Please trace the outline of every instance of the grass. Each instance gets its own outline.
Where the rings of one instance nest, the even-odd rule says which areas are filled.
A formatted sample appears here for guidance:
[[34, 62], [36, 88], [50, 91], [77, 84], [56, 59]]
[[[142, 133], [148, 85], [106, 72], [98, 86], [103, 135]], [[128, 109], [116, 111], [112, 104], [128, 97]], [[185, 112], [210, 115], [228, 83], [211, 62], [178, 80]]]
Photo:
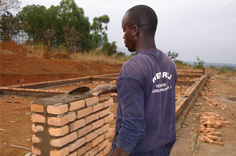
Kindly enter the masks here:
[[95, 51], [91, 51], [86, 53], [74, 53], [70, 54], [70, 55], [69, 59], [75, 61], [89, 61], [99, 63], [121, 63], [121, 64], [128, 60], [128, 57], [124, 56], [120, 56], [116, 55], [109, 56], [106, 54], [105, 54], [98, 50], [93, 50]]
[[125, 56], [115, 55], [109, 56], [106, 54], [97, 49], [89, 52], [80, 53], [82, 52], [74, 53], [69, 53], [63, 48], [52, 48], [48, 49], [42, 45], [35, 46], [27, 45], [26, 46], [29, 51], [27, 55], [29, 57], [33, 57], [49, 59], [65, 59], [75, 61], [87, 61], [99, 63], [123, 63], [129, 59], [129, 57]]
[[[101, 63], [123, 64], [126, 61], [132, 57], [132, 55], [130, 56], [126, 56], [117, 54], [110, 56], [98, 49], [93, 50], [93, 51], [81, 53], [82, 52], [76, 53], [68, 53], [65, 48], [66, 47], [48, 48], [40, 44], [35, 46], [36, 45], [25, 44], [24, 46], [28, 49], [25, 53], [26, 56], [30, 57], [34, 57], [48, 59], [63, 59], [81, 62], [82, 61]], [[235, 67], [231, 72], [228, 68], [225, 67], [217, 68], [213, 66], [209, 67], [206, 67], [206, 72], [210, 74], [211, 75], [216, 75], [220, 74], [221, 75], [225, 75], [231, 77], [236, 77], [236, 71]], [[175, 60], [175, 64], [178, 70], [179, 69], [187, 69], [192, 70], [194, 67], [190, 65], [186, 64], [179, 60]], [[0, 49], [0, 53], [7, 54], [14, 54], [13, 52], [5, 50]]]

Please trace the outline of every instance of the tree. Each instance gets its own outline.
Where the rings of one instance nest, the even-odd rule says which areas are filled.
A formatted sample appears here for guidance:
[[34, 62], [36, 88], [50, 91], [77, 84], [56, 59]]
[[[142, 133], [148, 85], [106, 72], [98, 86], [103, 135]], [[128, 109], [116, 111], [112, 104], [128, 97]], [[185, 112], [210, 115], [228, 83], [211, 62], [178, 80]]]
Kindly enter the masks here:
[[82, 51], [90, 48], [90, 40], [89, 36], [90, 32], [90, 24], [88, 18], [89, 17], [85, 17], [83, 9], [78, 7], [74, 1], [75, 0], [62, 0], [60, 3], [59, 9], [60, 25], [59, 31], [60, 33], [58, 37], [62, 44], [65, 40], [64, 36], [65, 38], [64, 32], [65, 34], [64, 26], [65, 26], [69, 29], [73, 28], [75, 30], [80, 34], [80, 40], [77, 41], [76, 46], [80, 48]]
[[102, 51], [106, 52], [110, 57], [111, 55], [116, 53], [117, 52], [117, 48], [116, 43], [114, 40], [112, 43], [106, 42], [103, 44]]
[[1, 15], [7, 13], [5, 12], [9, 12], [9, 13], [13, 11], [17, 11], [20, 7], [20, 2], [17, 0], [0, 0], [0, 13]]
[[202, 69], [204, 65], [205, 61], [201, 60], [198, 56], [197, 58], [197, 62], [194, 61], [194, 65], [193, 68], [196, 69]]
[[172, 59], [176, 59], [178, 56], [178, 52], [167, 51], [169, 52], [165, 53]]
[[66, 46], [68, 51], [70, 52], [74, 52], [79, 50], [79, 48], [77, 44], [77, 42], [81, 40], [81, 38], [82, 34], [73, 27], [69, 28], [68, 26], [66, 27], [64, 27], [65, 34], [64, 32], [65, 44]]
[[0, 21], [0, 37], [1, 35], [0, 39], [5, 41], [9, 41], [13, 39], [12, 38], [18, 35], [21, 29], [21, 23], [19, 18], [17, 17], [15, 17], [8, 11], [3, 14], [2, 15]]
[[23, 22], [24, 26], [24, 30], [28, 35], [30, 40], [34, 41], [35, 42], [44, 42], [46, 45], [46, 43], [43, 38], [44, 38], [45, 24], [46, 11], [46, 7], [45, 6], [37, 5], [27, 5], [27, 6], [23, 8], [21, 12], [19, 12], [18, 16]]
[[110, 19], [109, 18], [107, 15], [102, 15], [104, 16], [96, 17], [93, 19], [93, 24], [91, 26], [91, 30], [92, 32], [91, 37], [92, 35], [92, 40], [93, 48], [101, 48], [104, 43], [108, 42], [108, 40], [106, 32], [108, 28], [107, 29], [107, 24], [108, 24]]
[[59, 8], [58, 6], [52, 6], [46, 10], [45, 22], [43, 32], [44, 41], [47, 46], [54, 46], [54, 47], [59, 45], [60, 44], [57, 38], [58, 34], [58, 27], [60, 27], [60, 20], [58, 16]]
[[12, 40], [13, 37], [18, 35], [19, 31], [20, 33], [21, 26], [21, 22], [19, 18], [14, 16], [11, 12], [12, 11], [16, 11], [18, 10], [20, 6], [20, 2], [17, 0], [0, 0], [0, 39], [3, 40], [7, 41]]

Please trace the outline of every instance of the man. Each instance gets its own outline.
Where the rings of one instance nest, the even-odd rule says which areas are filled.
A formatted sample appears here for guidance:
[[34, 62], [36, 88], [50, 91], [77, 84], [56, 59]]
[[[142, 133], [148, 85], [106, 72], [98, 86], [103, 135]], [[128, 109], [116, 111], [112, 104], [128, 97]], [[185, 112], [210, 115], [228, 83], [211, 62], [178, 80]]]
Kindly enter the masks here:
[[[170, 154], [170, 151], [176, 139], [175, 128], [175, 88], [177, 77], [175, 65], [169, 57], [155, 47], [155, 38], [154, 40], [157, 24], [157, 16], [153, 9], [144, 5], [140, 5], [130, 8], [124, 15], [122, 22], [122, 26], [124, 33], [124, 39], [125, 45], [130, 52], [136, 51], [135, 55], [123, 65], [118, 78], [117, 83], [118, 104], [117, 113], [116, 128], [111, 150], [109, 155], [116, 156], [166, 156]], [[109, 86], [106, 91], [106, 86], [103, 86], [103, 90], [99, 92], [101, 93], [107, 92], [115, 89], [115, 87]]]

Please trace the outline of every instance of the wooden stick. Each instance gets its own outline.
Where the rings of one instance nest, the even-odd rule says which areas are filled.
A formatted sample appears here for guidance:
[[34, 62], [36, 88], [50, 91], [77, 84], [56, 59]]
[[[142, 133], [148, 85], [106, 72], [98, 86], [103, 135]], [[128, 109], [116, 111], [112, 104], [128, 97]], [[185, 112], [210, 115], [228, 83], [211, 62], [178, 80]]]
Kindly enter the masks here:
[[196, 154], [196, 150], [197, 151], [199, 145], [200, 135], [198, 135], [197, 140], [196, 146], [194, 151], [193, 156], [197, 155]]
[[28, 148], [25, 147], [12, 144], [10, 144], [10, 147], [17, 148], [29, 151], [32, 151], [30, 150], [32, 149]]

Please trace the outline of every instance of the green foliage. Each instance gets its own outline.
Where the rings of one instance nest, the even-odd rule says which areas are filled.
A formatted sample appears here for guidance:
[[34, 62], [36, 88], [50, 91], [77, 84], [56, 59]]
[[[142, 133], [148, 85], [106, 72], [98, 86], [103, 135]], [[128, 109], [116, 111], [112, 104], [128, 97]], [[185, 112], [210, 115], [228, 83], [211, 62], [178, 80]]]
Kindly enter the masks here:
[[178, 52], [167, 51], [169, 52], [165, 53], [172, 59], [176, 59], [178, 56]]
[[122, 57], [126, 57], [126, 54], [122, 52], [117, 52], [116, 55]]
[[[91, 49], [90, 48], [90, 24], [88, 19], [89, 18], [84, 15], [84, 12], [82, 8], [78, 7], [74, 0], [62, 0], [60, 3], [59, 10], [59, 14], [61, 25], [60, 29], [59, 29], [61, 33], [59, 38], [61, 39], [62, 43], [65, 42], [71, 42], [66, 40], [72, 40], [80, 38], [78, 39], [76, 43], [74, 43], [75, 48], [73, 49], [85, 50]], [[76, 35], [72, 36], [71, 35], [67, 36], [67, 39], [65, 39], [65, 33], [75, 32], [76, 30]], [[72, 49], [71, 46], [71, 44], [66, 44], [69, 45], [68, 50]]]
[[42, 35], [44, 33], [45, 29], [45, 23], [47, 23], [45, 17], [46, 19], [47, 14], [46, 13], [46, 7], [38, 5], [27, 5], [27, 6], [23, 8], [21, 12], [19, 12], [18, 16], [23, 22], [24, 26], [24, 30], [27, 34], [28, 33], [30, 40], [32, 40], [35, 42], [43, 42]]
[[18, 17], [14, 17], [11, 13], [7, 11], [6, 13], [5, 11], [5, 13], [1, 15], [0, 22], [0, 40], [8, 41], [12, 40], [12, 38], [18, 35], [21, 29], [22, 24], [21, 26], [20, 19]]
[[12, 38], [17, 36], [20, 32], [22, 26], [19, 18], [12, 15], [14, 14], [10, 13], [13, 11], [17, 11], [18, 10], [20, 6], [20, 2], [17, 0], [0, 0], [0, 40], [8, 41], [13, 39]]
[[228, 71], [226, 67], [221, 67], [219, 71], [219, 74], [224, 74], [228, 72], [226, 71]]
[[17, 11], [20, 7], [20, 2], [17, 0], [0, 0], [0, 13], [1, 15], [7, 13], [5, 12], [9, 12], [9, 13], [13, 11]]
[[108, 24], [110, 19], [109, 18], [107, 15], [102, 15], [104, 16], [96, 17], [94, 18], [91, 27], [92, 34], [91, 35], [93, 48], [97, 48], [95, 47], [101, 48], [101, 46], [107, 42], [108, 42], [107, 36], [106, 32], [108, 28], [107, 29], [107, 24]]
[[117, 51], [116, 41], [115, 43], [114, 40], [112, 43], [106, 42], [103, 44], [102, 51], [104, 51], [106, 53], [110, 56], [116, 53]]
[[88, 17], [85, 16], [82, 8], [78, 7], [74, 0], [62, 0], [58, 6], [51, 6], [48, 10], [45, 6], [39, 5], [27, 5], [15, 16], [6, 11], [13, 8], [19, 6], [18, 0], [0, 0], [1, 12], [4, 12], [1, 17], [1, 25], [0, 29], [1, 35], [1, 40], [10, 40], [12, 36], [19, 35], [19, 32], [23, 32], [27, 33], [28, 41], [26, 42], [34, 44], [41, 43], [46, 46], [50, 51], [51, 47], [65, 46], [68, 52], [88, 51], [89, 50], [98, 48], [103, 50], [109, 55], [116, 53], [116, 49], [117, 47], [115, 42], [109, 43], [106, 31], [108, 29], [107, 25], [110, 21], [109, 17], [105, 15], [98, 17], [94, 17], [92, 25], [90, 25]]
[[90, 25], [89, 21], [87, 17], [85, 17], [83, 9], [78, 7], [74, 1], [75, 0], [62, 0], [59, 6], [52, 6], [47, 9], [43, 6], [37, 5], [29, 5], [23, 8], [21, 12], [18, 15], [24, 23], [24, 31], [29, 35], [29, 39], [34, 42], [41, 42], [48, 46], [54, 46], [65, 45], [68, 51], [73, 51], [90, 49], [91, 45], [90, 44]]
[[182, 65], [187, 65], [189, 64], [182, 62], [184, 61], [178, 60], [173, 61], [177, 64]]
[[204, 65], [205, 61], [201, 60], [198, 56], [197, 58], [197, 62], [194, 62], [193, 68], [196, 69], [202, 69]]
[[209, 67], [212, 69], [217, 69], [217, 67], [212, 65]]

